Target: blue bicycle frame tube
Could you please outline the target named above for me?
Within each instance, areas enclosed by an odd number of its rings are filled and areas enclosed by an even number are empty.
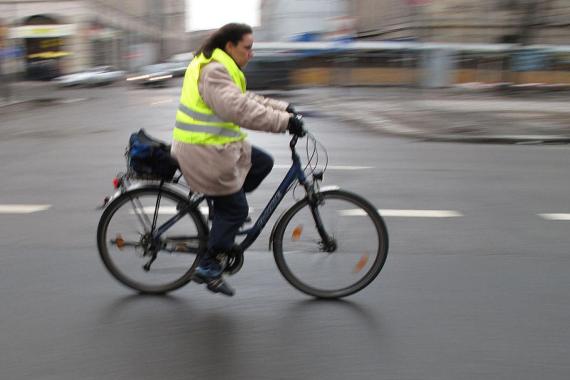
[[[302,184],[304,184],[306,180],[305,174],[301,168],[300,160],[296,154],[293,154],[293,162],[291,167],[283,180],[254,224],[251,228],[240,232],[238,235],[246,235],[245,239],[239,244],[240,248],[244,251],[255,241],[286,194],[290,186],[297,180]]]
[[[161,236],[166,231],[175,224],[186,215],[188,214],[190,209],[196,206],[200,202],[194,202],[186,205],[173,216],[166,221],[160,226],[156,230],[153,234],[153,239],[158,240]]]

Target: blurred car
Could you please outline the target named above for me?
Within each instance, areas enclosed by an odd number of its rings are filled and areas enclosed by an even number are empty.
[[[168,68],[173,77],[180,77],[184,76],[189,63],[190,62],[166,62],[165,64]]]
[[[55,59],[36,59],[28,61],[26,68],[26,74],[29,79],[38,80],[52,80],[60,75],[59,68],[57,64]]]
[[[179,77],[184,76],[187,68],[189,64],[194,57],[194,53],[190,52],[184,53],[176,54],[169,58],[166,63],[170,65],[170,70],[174,77]]]
[[[84,71],[57,77],[52,80],[60,87],[85,86],[90,86],[105,85],[113,83],[123,79],[125,76],[125,72],[118,70],[111,66],[99,66]]]
[[[160,64],[155,64],[144,66],[136,73],[129,76],[126,80],[132,83],[146,86],[155,87],[162,87],[166,86],[168,82],[173,76],[171,69],[169,64],[165,63],[158,63]]]

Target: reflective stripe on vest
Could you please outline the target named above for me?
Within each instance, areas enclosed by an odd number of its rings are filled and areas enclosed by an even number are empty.
[[[235,138],[240,138],[243,134],[240,132],[231,130],[223,127],[219,127],[210,125],[190,124],[185,123],[178,121],[175,122],[176,128],[186,131],[193,132],[205,133],[219,136]]]
[[[195,120],[204,122],[215,123],[225,123],[222,119],[218,117],[214,114],[206,114],[191,110],[191,109],[187,107],[182,104],[179,104],[178,110],[182,112],[190,117]]]
[[[193,59],[186,72],[179,104],[176,116],[176,122],[172,139],[185,143],[207,145],[221,145],[231,142],[243,140],[247,135],[241,131],[239,126],[231,122],[222,120],[201,98],[198,88],[198,84],[201,68],[213,60],[223,65],[238,88],[245,94],[245,77],[243,73],[230,56],[221,49],[215,49],[210,59],[201,54]]]

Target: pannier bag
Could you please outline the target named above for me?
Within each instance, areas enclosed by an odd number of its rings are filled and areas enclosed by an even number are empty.
[[[126,152],[127,164],[130,173],[141,178],[171,181],[178,167],[176,160],[170,154],[170,145],[163,142],[150,136],[141,128],[138,132],[131,134]]]

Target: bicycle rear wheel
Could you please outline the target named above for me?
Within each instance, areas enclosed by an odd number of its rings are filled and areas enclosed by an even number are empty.
[[[114,277],[124,285],[143,293],[162,294],[180,288],[190,281],[192,272],[197,263],[198,254],[204,251],[207,243],[207,228],[199,212],[193,208],[179,220],[162,234],[158,243],[152,241],[151,229],[154,221],[155,230],[176,214],[181,207],[188,204],[187,198],[167,188],[150,185],[146,187],[128,191],[118,197],[107,206],[99,222],[97,237],[99,252],[105,266]]]
[[[371,204],[360,196],[341,190],[335,190],[316,194],[319,200],[316,210],[328,235],[333,239],[326,245],[318,232],[309,201],[305,198],[290,208],[276,226],[273,244],[274,255],[278,268],[287,281],[297,289],[309,295],[321,298],[338,298],[347,296],[359,291],[372,282],[380,272],[387,258],[388,246],[388,233],[382,218]]]

